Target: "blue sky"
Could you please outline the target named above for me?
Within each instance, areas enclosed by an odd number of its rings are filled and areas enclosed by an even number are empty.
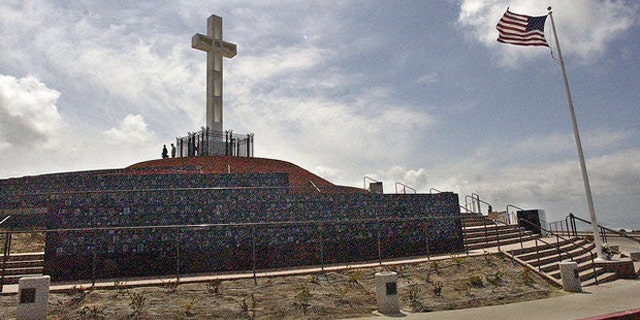
[[[0,6],[0,178],[58,172],[126,167],[136,162],[159,158],[161,146],[204,125],[205,54],[190,47],[192,34],[206,32],[206,18],[213,13],[223,17],[225,40],[238,44],[238,56],[224,61],[224,126],[238,133],[255,133],[255,156],[290,161],[337,184],[362,187],[364,175],[385,182],[385,192],[394,192],[397,181],[426,193],[432,188],[457,192],[462,200],[474,192],[501,211],[509,204],[546,210],[548,220],[562,219],[569,211],[588,218],[583,187],[560,68],[548,48],[512,46],[498,43],[495,25],[508,6],[516,13],[544,16],[547,4],[553,7],[576,110],[599,221],[613,227],[640,228],[640,138],[640,93],[638,82],[640,75],[640,5],[635,1],[534,1],[167,1],[6,1]],[[545,37],[554,45],[551,27],[547,20]]]

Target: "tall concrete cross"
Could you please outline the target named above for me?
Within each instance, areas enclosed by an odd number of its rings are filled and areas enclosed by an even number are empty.
[[[212,14],[207,20],[207,35],[197,34],[192,37],[192,48],[207,52],[207,76],[206,117],[206,126],[211,130],[223,132],[223,113],[222,96],[223,64],[222,57],[233,58],[237,53],[237,45],[222,40],[222,18]]]

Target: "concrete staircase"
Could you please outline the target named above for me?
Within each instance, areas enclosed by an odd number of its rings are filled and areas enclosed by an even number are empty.
[[[554,236],[543,237],[515,225],[506,225],[499,223],[495,223],[484,216],[475,214],[463,214],[462,222],[464,239],[467,250],[489,249],[498,247],[506,253],[522,263],[530,266],[536,270],[559,283],[561,280],[558,262],[565,261],[577,261],[579,274],[583,286],[587,286],[616,280],[616,273],[606,272],[603,268],[595,267],[592,261],[592,255],[595,259],[595,245],[581,238],[575,238],[561,239]]]
[[[507,225],[494,222],[481,215],[469,214],[463,214],[463,220],[462,218],[464,243],[467,251],[472,250],[497,247],[505,245],[523,242],[535,239],[540,236],[517,226]]]
[[[44,264],[44,252],[38,252],[36,253],[12,254],[8,256],[8,259],[6,263],[6,269],[2,264],[2,255],[0,255],[0,277],[4,268],[4,285],[17,284],[19,279],[22,277],[42,275]]]
[[[593,261],[596,257],[595,250],[595,244],[580,238],[560,239],[553,237],[549,237],[537,240],[537,246],[529,244],[526,248],[509,250],[507,253],[518,259],[559,282],[561,281],[560,272],[558,263],[562,261],[572,261],[577,263],[580,278],[582,286],[588,286],[600,283],[609,282],[617,279],[616,273],[610,272],[606,272],[603,268],[594,266]]]

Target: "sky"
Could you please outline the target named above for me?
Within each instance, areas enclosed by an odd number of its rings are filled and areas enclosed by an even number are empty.
[[[473,193],[500,211],[510,204],[525,209],[545,209],[547,222],[561,220],[570,212],[587,219],[589,215],[568,106],[550,20],[545,24],[545,35],[552,48],[515,46],[498,43],[495,26],[506,9],[531,16],[547,15],[547,5],[551,5],[569,81],[598,219],[602,224],[615,228],[640,229],[640,85],[640,5],[637,1],[551,0],[543,4],[536,0],[384,1],[377,0],[303,1],[202,1],[118,0],[110,1],[4,0],[0,5],[0,179],[59,172],[119,168],[160,157],[162,146],[203,126],[205,121],[205,53],[191,48],[191,36],[206,32],[206,18],[213,14],[223,17],[223,40],[237,44],[238,55],[224,61],[224,129],[255,134],[255,156],[290,161],[336,184],[361,187],[372,180],[383,181],[386,193],[402,192],[402,184],[424,193],[436,190],[458,192],[462,205]]]

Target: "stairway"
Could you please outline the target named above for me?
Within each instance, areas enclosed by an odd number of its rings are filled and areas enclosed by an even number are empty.
[[[606,272],[603,268],[595,267],[592,262],[592,255],[595,259],[595,244],[589,242],[582,238],[559,239],[553,236],[544,237],[514,225],[506,225],[499,223],[495,223],[484,216],[476,214],[463,214],[462,219],[464,243],[467,250],[473,250],[490,248],[509,245],[509,244],[522,243],[520,247],[510,249],[504,248],[506,253],[553,279],[561,281],[560,272],[558,262],[565,261],[573,261],[577,263],[582,287],[616,280],[616,273]]]
[[[44,263],[44,252],[38,252],[37,253],[9,254],[5,269],[2,263],[2,257],[0,254],[0,277],[4,268],[4,285],[17,284],[21,277],[42,275]]]
[[[520,227],[512,225],[506,225],[499,223],[495,223],[484,216],[473,214],[463,214],[462,219],[464,243],[467,250],[475,250],[523,242],[535,239],[539,237],[539,235]]]
[[[558,239],[552,237],[538,240],[538,246],[533,245],[520,249],[509,250],[507,253],[542,272],[558,281],[561,281],[559,266],[558,262],[565,261],[572,261],[577,263],[580,278],[582,286],[587,286],[612,281],[617,279],[616,273],[610,272],[606,272],[602,267],[594,267],[592,258],[596,258],[595,249],[595,244],[582,238]]]

